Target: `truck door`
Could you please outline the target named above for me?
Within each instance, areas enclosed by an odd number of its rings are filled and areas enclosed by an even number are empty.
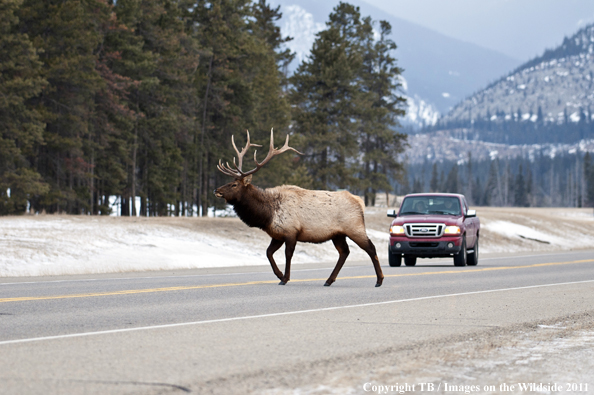
[[[467,248],[471,248],[475,245],[477,234],[476,218],[467,218],[466,215],[469,209],[467,202],[465,198],[463,198],[463,204],[464,220],[466,231],[466,238]]]

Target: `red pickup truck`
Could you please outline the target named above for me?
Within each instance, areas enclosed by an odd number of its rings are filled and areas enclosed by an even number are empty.
[[[475,210],[470,210],[464,196],[459,194],[425,193],[406,195],[397,214],[395,210],[388,210],[388,216],[396,218],[392,221],[390,229],[389,254],[389,266],[401,266],[402,256],[406,266],[414,266],[418,258],[453,257],[454,266],[478,265],[480,222]]]

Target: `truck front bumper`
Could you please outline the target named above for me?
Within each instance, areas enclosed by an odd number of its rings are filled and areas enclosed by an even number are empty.
[[[390,236],[390,252],[394,254],[399,254],[407,256],[412,256],[424,258],[441,257],[448,257],[456,254],[460,252],[462,245],[462,236],[450,237],[443,237],[436,239],[429,239],[401,237]]]

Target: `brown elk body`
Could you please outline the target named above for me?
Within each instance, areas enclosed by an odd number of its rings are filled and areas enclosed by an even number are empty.
[[[297,242],[321,243],[331,239],[339,253],[339,259],[325,285],[329,286],[334,282],[350,252],[346,239],[348,237],[369,254],[373,263],[377,278],[376,287],[382,286],[383,276],[375,247],[366,234],[364,219],[364,205],[362,199],[346,191],[337,192],[308,190],[295,186],[282,186],[266,189],[259,188],[251,184],[251,175],[273,157],[287,150],[297,151],[288,146],[288,136],[284,147],[279,150],[273,149],[273,135],[271,130],[271,147],[267,158],[261,163],[256,162],[258,168],[245,173],[240,170],[243,156],[249,147],[254,145],[249,143],[249,132],[247,146],[240,152],[235,148],[239,158],[239,163],[234,170],[219,163],[219,170],[234,177],[235,181],[215,189],[215,195],[224,199],[233,206],[240,219],[250,227],[257,227],[265,231],[272,239],[267,251],[267,256],[275,275],[281,280],[280,284],[285,285],[290,279],[290,271],[291,261]],[[284,276],[276,264],[273,255],[284,243],[286,262]]]

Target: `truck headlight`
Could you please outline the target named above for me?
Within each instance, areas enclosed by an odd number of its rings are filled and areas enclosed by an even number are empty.
[[[397,235],[401,235],[405,234],[405,231],[403,226],[397,225],[395,225],[390,228],[390,234]]]
[[[444,234],[452,235],[456,235],[460,234],[460,227],[458,226],[446,226],[445,231],[444,229]]]

